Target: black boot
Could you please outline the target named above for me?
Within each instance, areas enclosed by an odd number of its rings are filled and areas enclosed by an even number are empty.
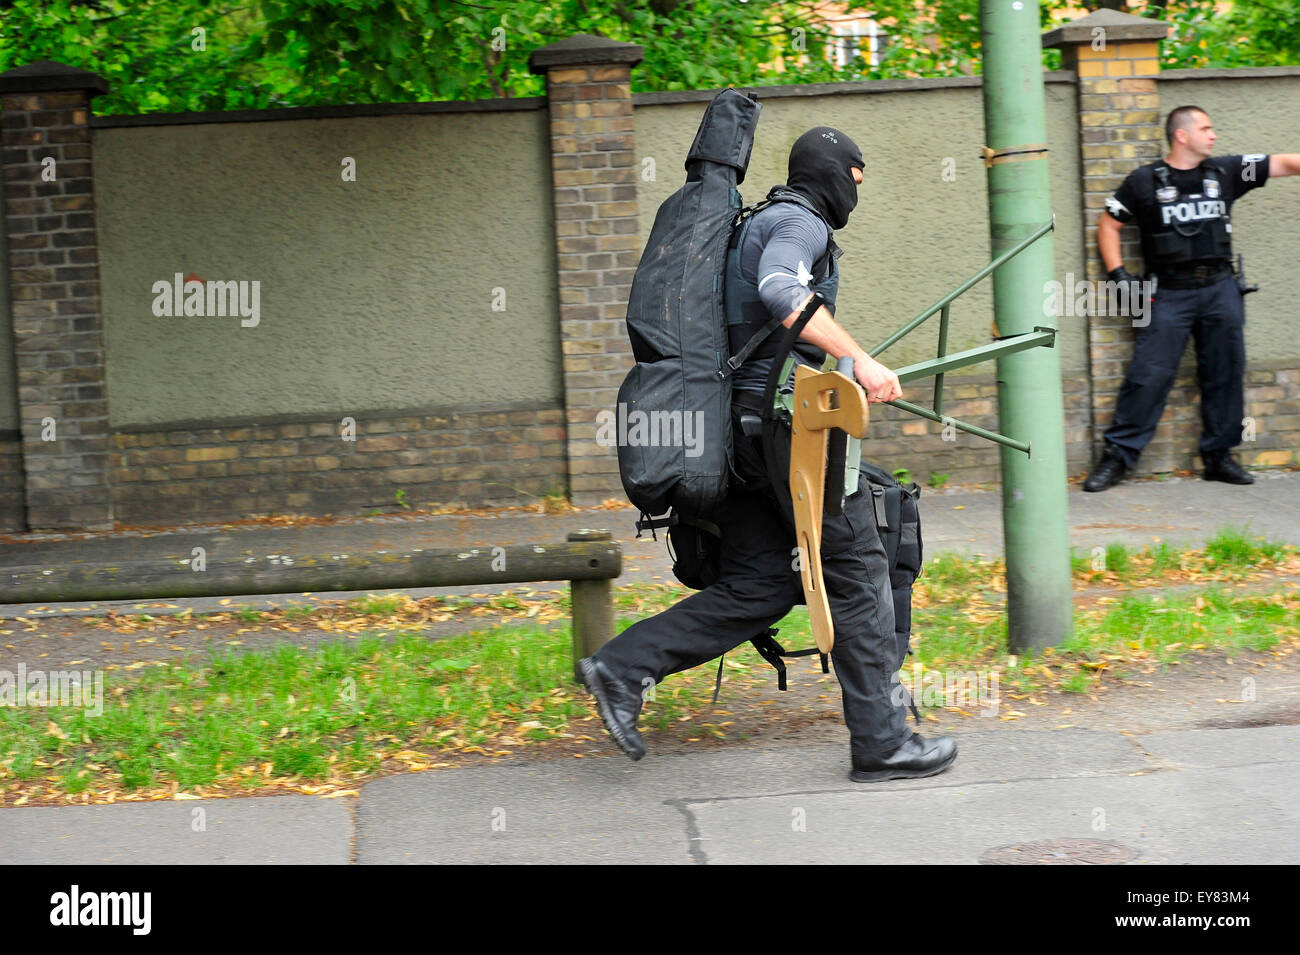
[[[920,778],[938,774],[946,770],[955,760],[957,749],[955,741],[948,737],[940,737],[929,742],[918,734],[914,734],[889,757],[866,760],[855,757],[852,762],[851,779],[856,782],[870,782],[901,778]]]
[[[1203,479],[1241,485],[1249,485],[1254,483],[1254,478],[1235,460],[1230,451],[1221,451],[1217,452],[1207,452],[1202,455],[1205,466],[1203,473]]]
[[[616,677],[602,663],[589,656],[578,661],[583,683],[596,699],[599,713],[608,731],[618,746],[634,761],[642,758],[646,753],[646,747],[636,728],[636,722],[641,706],[641,698]]]
[[[1096,492],[1103,491],[1121,482],[1127,473],[1127,468],[1122,459],[1108,448],[1102,458],[1093,469],[1084,482],[1083,489],[1088,492]]]

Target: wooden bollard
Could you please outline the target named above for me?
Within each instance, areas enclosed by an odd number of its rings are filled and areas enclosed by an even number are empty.
[[[613,590],[610,578],[570,580],[574,678],[580,680],[578,661],[591,655],[614,636]],[[590,542],[609,541],[613,538],[608,530],[585,529],[569,533],[567,538],[569,542]]]

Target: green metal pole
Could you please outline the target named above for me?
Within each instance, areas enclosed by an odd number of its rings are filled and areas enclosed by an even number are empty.
[[[1010,648],[1013,652],[1061,643],[1073,632],[1062,392],[1057,349],[1032,348],[997,358],[1000,431],[1031,443],[1032,457],[1002,446],[1001,459]],[[1042,152],[1046,138],[1038,0],[980,0],[986,146],[1007,156],[987,167],[992,252],[995,257],[1023,240],[1051,217],[1047,152]],[[996,335],[1022,334],[1056,322],[1043,314],[1044,289],[1054,273],[1052,237],[1044,237],[993,273]]]

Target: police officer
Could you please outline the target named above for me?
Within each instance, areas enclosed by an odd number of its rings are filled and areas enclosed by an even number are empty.
[[[742,421],[761,410],[764,385],[778,350],[775,334],[742,365],[734,377],[733,425],[736,478],[726,499],[711,518],[721,530],[720,580],[652,618],[639,621],[579,665],[611,737],[629,757],[639,760],[647,750],[635,726],[645,690],[670,674],[705,663],[762,633],[804,599],[795,554],[795,525],[788,488],[771,486],[760,437],[747,430]],[[726,270],[727,319],[734,350],[774,316],[790,327],[815,291],[828,301],[805,326],[794,354],[797,362],[820,366],[827,355],[854,357],[856,377],[872,403],[901,397],[897,375],[869,357],[834,319],[832,311],[838,280],[833,230],[842,228],[855,205],[865,163],[857,146],[842,131],[817,126],[796,139],[790,154],[788,182],[770,191],[770,203],[747,219]],[[928,741],[908,729],[897,674],[900,665],[887,560],[867,494],[858,493],[845,500],[842,515],[823,518],[821,555],[824,579],[835,628],[832,656],[851,742],[851,779],[862,782],[933,775],[946,769],[956,757],[956,744],[948,737]],[[789,425],[777,432],[775,473],[789,473]]]
[[[1241,439],[1245,363],[1243,290],[1232,268],[1230,211],[1233,201],[1275,177],[1300,174],[1300,154],[1211,156],[1216,136],[1207,112],[1196,106],[1179,106],[1169,114],[1165,128],[1171,151],[1165,159],[1134,169],[1107,203],[1098,226],[1099,251],[1112,282],[1137,282],[1124,266],[1120,250],[1121,224],[1133,222],[1139,228],[1149,290],[1143,323],[1135,323],[1135,350],[1119,394],[1113,424],[1105,431],[1105,453],[1084,482],[1084,491],[1100,492],[1120,482],[1130,472],[1157,428],[1189,334],[1196,342],[1202,425],[1199,447],[1204,479],[1250,485],[1254,480],[1230,454]]]

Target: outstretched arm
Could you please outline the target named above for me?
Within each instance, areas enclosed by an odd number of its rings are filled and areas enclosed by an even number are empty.
[[[1285,176],[1300,175],[1300,153],[1294,154],[1274,154],[1269,157],[1269,178],[1275,178]]]

